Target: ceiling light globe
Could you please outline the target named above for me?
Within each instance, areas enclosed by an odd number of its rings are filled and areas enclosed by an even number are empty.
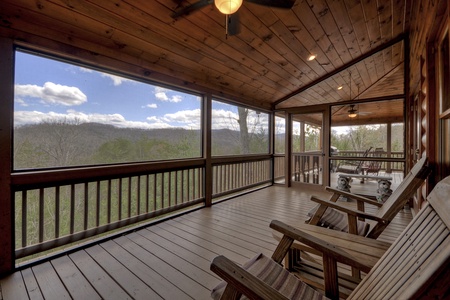
[[[349,113],[348,117],[353,118],[357,116],[357,114],[355,113]]]
[[[221,13],[226,14],[232,14],[234,13],[241,7],[243,0],[214,0],[215,5]]]

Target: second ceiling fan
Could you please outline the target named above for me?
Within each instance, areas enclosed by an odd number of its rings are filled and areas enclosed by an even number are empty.
[[[187,15],[206,6],[214,3],[218,10],[226,16],[226,35],[234,35],[239,33],[239,18],[238,11],[244,1],[261,5],[271,7],[282,8],[289,9],[293,7],[295,0],[200,0],[187,6],[181,8],[175,11],[172,15],[173,18],[177,18],[182,16]]]

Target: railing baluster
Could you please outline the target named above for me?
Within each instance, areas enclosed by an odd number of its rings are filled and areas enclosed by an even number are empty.
[[[147,214],[149,211],[149,199],[150,191],[149,184],[150,186],[149,181],[149,175],[147,174],[145,178],[146,178],[146,206],[145,210]]]
[[[191,175],[190,173],[191,169],[188,169],[187,172],[187,202],[190,201],[191,197],[191,183],[190,185],[191,179]]]
[[[132,184],[132,177],[128,177],[128,194],[127,198],[128,204],[128,218],[131,217],[131,206],[132,202],[131,198]]]
[[[160,190],[161,206],[161,208],[164,208],[165,206],[165,195],[164,186],[165,182],[164,177],[164,173],[161,173],[160,175],[161,179]]]
[[[107,194],[107,223],[110,223],[111,221],[111,212],[112,204],[111,206],[112,196],[111,189],[112,185],[111,180],[110,178],[107,182],[108,189]]]
[[[44,188],[40,188],[39,191],[39,242],[42,243],[44,239]]]
[[[170,208],[172,205],[171,201],[172,199],[172,172],[168,172],[168,204]]]
[[[95,214],[96,218],[95,223],[96,221],[96,226],[97,228],[100,224],[100,181],[97,181],[96,184],[96,210]]]
[[[73,234],[74,232],[75,214],[75,188],[74,184],[71,184],[70,187],[70,234]]]
[[[153,211],[156,211],[157,209],[157,175],[155,174],[151,175],[153,176],[153,184],[154,182],[153,191]]]
[[[137,178],[137,184],[136,188],[137,196],[137,206],[136,211],[137,209],[136,215],[138,215],[142,212],[140,211],[141,209],[141,176],[138,175]]]
[[[84,227],[83,225],[84,230],[87,230],[88,228],[89,210],[89,194],[88,183],[84,183]]]
[[[213,181],[212,179],[213,183],[213,187],[212,192],[213,194],[217,194],[218,192],[218,187],[217,189],[218,181],[218,167],[216,166],[211,167],[213,168]]]
[[[182,170],[181,173],[181,197],[183,204],[185,201],[185,170]]]
[[[22,247],[26,247],[27,243],[27,234],[28,230],[27,225],[27,210],[28,212],[27,205],[27,192],[28,191],[24,190],[22,192]]]
[[[175,171],[174,174],[175,186],[174,190],[175,196],[174,194],[175,202],[176,206],[179,202],[178,203],[178,198],[179,192],[178,194],[180,184],[179,181],[178,177],[179,171]],[[181,203],[183,203],[182,201]]]
[[[55,238],[58,238],[60,234],[60,186],[56,186],[55,189]]]
[[[123,203],[122,192],[123,188],[122,187],[123,183],[122,178],[119,178],[118,189],[118,220],[121,220],[122,218],[122,207]]]

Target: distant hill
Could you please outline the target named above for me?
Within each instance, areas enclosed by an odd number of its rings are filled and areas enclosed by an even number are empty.
[[[27,125],[15,128],[14,134],[15,168],[23,168],[48,167],[65,165],[96,164],[94,157],[98,154],[99,149],[106,144],[115,141],[126,141],[128,148],[139,145],[142,141],[153,147],[147,152],[152,152],[159,160],[164,153],[156,155],[155,151],[170,152],[170,156],[177,155],[175,151],[180,151],[180,158],[186,157],[186,149],[194,149],[197,157],[200,155],[201,137],[201,130],[188,130],[179,128],[167,129],[154,129],[148,130],[132,128],[120,128],[110,125],[95,123],[69,124],[64,123],[43,123],[32,125]],[[239,132],[225,129],[213,130],[212,135],[213,155],[228,155],[238,154],[240,147]],[[155,147],[155,143],[165,147]],[[114,149],[114,144],[107,149]]]

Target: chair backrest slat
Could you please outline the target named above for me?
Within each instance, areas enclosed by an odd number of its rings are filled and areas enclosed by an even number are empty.
[[[426,164],[428,158],[424,157],[418,161],[400,184],[379,210],[377,211],[376,215],[381,218],[390,222],[397,214],[423,183],[430,173],[431,169]],[[367,236],[371,238],[377,238],[385,227],[385,224],[376,224],[370,231]]]
[[[450,229],[448,216],[450,216],[450,203],[446,198],[450,192],[450,177],[438,184],[428,198],[428,204],[419,213],[391,246],[349,297],[349,299],[412,299],[422,297],[438,280],[440,285],[444,287],[448,294],[449,284],[441,279],[442,274],[449,271],[450,263]]]

